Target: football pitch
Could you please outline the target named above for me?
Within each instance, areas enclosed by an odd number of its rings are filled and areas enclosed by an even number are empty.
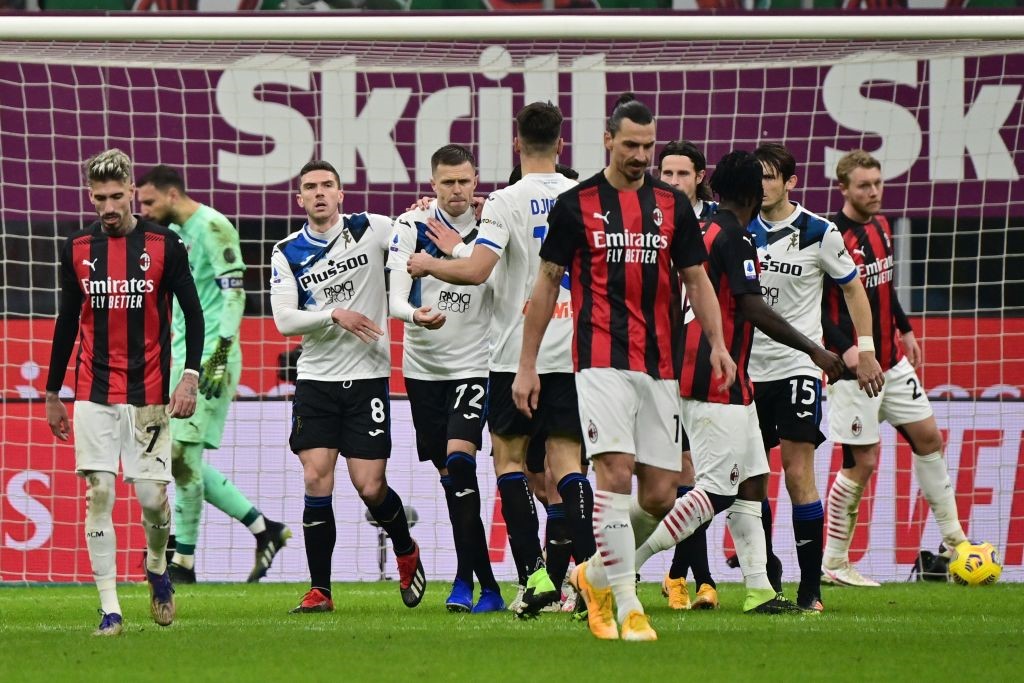
[[[722,609],[714,612],[671,612],[655,584],[641,584],[640,595],[660,636],[655,643],[599,642],[566,614],[544,614],[534,621],[519,621],[509,613],[468,615],[448,614],[442,606],[449,586],[432,582],[422,604],[411,611],[402,605],[395,582],[334,585],[335,613],[296,615],[288,614],[306,588],[295,584],[213,584],[181,587],[177,593],[178,615],[172,627],[160,628],[149,619],[146,585],[128,584],[119,589],[126,628],[120,637],[99,638],[89,635],[99,622],[94,586],[0,586],[0,681],[130,680],[217,681],[329,680],[334,681],[601,681],[742,680],[1020,680],[1024,657],[1024,585],[1006,584],[973,589],[941,584],[889,584],[880,589],[824,588],[825,614],[818,616],[751,616],[740,611],[744,591],[739,584],[721,584]],[[514,594],[511,586],[502,586],[507,599]]]

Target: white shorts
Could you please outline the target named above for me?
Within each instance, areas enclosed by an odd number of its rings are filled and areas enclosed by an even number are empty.
[[[120,464],[125,481],[148,480],[163,482],[171,482],[171,443],[168,416],[165,405],[135,406],[124,404],[108,405],[76,400],[74,407],[74,435],[77,472],[102,471],[117,474]]]
[[[740,483],[748,478],[769,472],[769,465],[760,430],[755,405],[730,405],[683,399],[681,409],[682,421],[690,442],[692,458],[696,475],[695,482],[702,490],[724,496],[736,496]]]
[[[834,442],[849,445],[868,445],[880,442],[879,425],[883,420],[896,427],[930,418],[933,414],[929,400],[914,369],[905,357],[895,366],[885,372],[885,381],[880,395],[873,398],[860,389],[856,380],[841,380],[827,387],[830,437]]]
[[[657,380],[644,373],[610,368],[589,368],[576,373],[576,380],[581,424],[587,456],[591,459],[603,453],[624,453],[633,455],[637,463],[673,471],[681,471],[681,449],[679,428],[679,388],[677,380]]]

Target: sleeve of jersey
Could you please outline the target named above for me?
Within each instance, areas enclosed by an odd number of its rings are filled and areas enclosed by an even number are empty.
[[[333,322],[331,310],[317,311],[300,310],[298,303],[298,286],[285,256],[279,249],[275,249],[271,261],[271,277],[270,284],[271,306],[276,326],[283,336],[301,336],[330,326]]]
[[[905,334],[913,332],[913,327],[894,292],[891,301],[891,306],[896,325],[901,334]]]
[[[508,204],[500,195],[492,194],[484,205],[476,243],[494,251],[500,258],[509,240],[508,226],[513,218],[511,214],[511,208]]]
[[[203,312],[194,280],[188,262],[188,255],[183,243],[177,236],[167,236],[167,253],[170,266],[171,288],[183,313],[185,322],[185,369],[199,370],[204,345],[205,325]]]
[[[761,295],[757,254],[752,243],[733,233],[723,232],[714,242],[710,258],[719,261],[728,279],[731,291],[734,295],[753,294]]]
[[[390,253],[389,248],[391,243],[394,221],[390,217],[380,214],[373,214],[368,214],[371,227],[386,261]]]
[[[204,237],[204,244],[223,302],[220,319],[218,323],[218,335],[222,338],[235,338],[238,334],[245,307],[244,283],[242,275],[246,268],[242,259],[238,233],[232,225],[225,220],[216,220],[210,223]]]
[[[568,267],[579,247],[580,223],[579,213],[573,210],[573,200],[564,196],[554,204],[549,213],[548,220],[548,231],[541,245],[540,254],[540,259],[562,266]]]
[[[853,323],[849,316],[849,312],[844,303],[840,304],[838,313],[839,317],[839,324],[835,324],[828,315],[824,314],[825,298],[823,296],[823,313],[821,321],[822,323],[823,335],[827,348],[832,348],[844,351],[855,345],[854,340],[849,335],[844,332],[844,329],[854,329]]]
[[[680,203],[677,207],[675,218],[676,229],[670,249],[674,266],[678,269],[700,264],[707,260],[708,256],[702,237],[700,226],[691,207]]]
[[[843,285],[849,282],[858,275],[857,267],[847,250],[841,233],[834,224],[830,224],[822,238],[821,245],[821,259],[824,271],[839,284]]]
[[[417,231],[415,225],[404,215],[396,220],[393,227],[389,250],[387,266],[390,270],[389,305],[389,316],[407,322],[413,322],[413,315],[416,309],[408,302],[413,282],[406,269],[409,257],[415,249]]]
[[[78,332],[83,294],[79,287],[70,261],[71,243],[70,239],[65,242],[61,253],[60,266],[60,279],[61,285],[58,314],[54,330],[48,373],[45,387],[47,392],[58,392],[62,385]]]

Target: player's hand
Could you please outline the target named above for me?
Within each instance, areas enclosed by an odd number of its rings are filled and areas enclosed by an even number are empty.
[[[720,344],[712,349],[710,356],[710,361],[712,368],[712,374],[715,379],[721,379],[722,381],[718,388],[722,392],[726,391],[735,382],[737,367],[724,345]]]
[[[914,369],[918,369],[922,360],[922,356],[920,347],[913,332],[912,331],[901,335],[901,345],[908,360]]]
[[[354,334],[365,343],[372,343],[378,340],[383,334],[383,330],[370,319],[361,313],[346,309],[337,308],[332,310],[332,320],[340,327]]]
[[[46,417],[49,427],[54,436],[63,441],[69,441],[71,430],[71,425],[66,407],[60,399],[58,394],[47,391],[45,401]]]
[[[186,418],[194,415],[198,393],[198,379],[193,373],[185,373],[171,395],[167,410],[170,417],[175,418]]]
[[[874,351],[862,351],[859,355],[859,362],[857,368],[857,375],[860,388],[864,390],[869,397],[874,397],[880,394],[884,381],[884,374],[876,360]]]
[[[424,196],[416,200],[414,204],[406,209],[406,211],[412,211],[416,210],[425,211],[430,208],[430,203],[433,201],[434,197]]]
[[[417,252],[410,256],[407,263],[407,272],[414,278],[424,277],[430,274],[430,267],[435,258],[423,252]]]
[[[433,330],[441,328],[446,323],[446,316],[439,312],[431,313],[431,306],[424,306],[413,311],[413,323],[426,329]]]
[[[220,397],[228,381],[227,368],[227,360],[233,339],[223,337],[218,340],[217,348],[207,361],[203,364],[200,370],[199,391],[208,400]]]
[[[461,237],[457,231],[453,230],[435,218],[427,218],[427,237],[446,255],[451,256],[455,247],[462,242]]]
[[[851,346],[842,354],[842,359],[847,368],[856,374],[859,364],[859,350],[857,346]]]
[[[474,196],[471,200],[471,204],[476,221],[479,223],[482,217],[482,212],[487,199],[482,196]]]
[[[812,361],[827,374],[829,384],[840,379],[846,368],[842,360],[838,355],[818,346],[811,355]]]
[[[515,377],[512,388],[514,403],[519,411],[529,418],[533,418],[533,412],[537,410],[540,390],[540,381],[539,376],[535,369],[525,370],[521,366]]]

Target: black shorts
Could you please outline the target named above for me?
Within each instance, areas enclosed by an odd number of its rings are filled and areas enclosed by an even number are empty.
[[[473,443],[478,450],[481,446],[487,383],[486,376],[455,380],[430,380],[406,379],[406,387],[415,431],[418,456],[421,462],[432,462],[439,470],[446,466],[448,440],[457,439]]]
[[[822,400],[822,385],[821,380],[807,376],[796,376],[780,380],[755,383],[755,403],[766,452],[778,444],[780,439],[813,444],[816,448],[826,440],[820,429]]]
[[[330,382],[311,380],[297,380],[293,401],[292,425],[289,443],[291,450],[296,453],[313,448],[336,448],[343,457],[373,460],[390,458],[391,448],[390,400],[388,378]]]
[[[519,436],[532,436],[542,431],[549,435],[572,438],[582,441],[575,377],[573,373],[550,373],[540,375],[541,388],[537,410],[531,420],[516,409],[511,390],[516,373],[491,372],[489,377],[487,421],[493,434],[506,437]]]

